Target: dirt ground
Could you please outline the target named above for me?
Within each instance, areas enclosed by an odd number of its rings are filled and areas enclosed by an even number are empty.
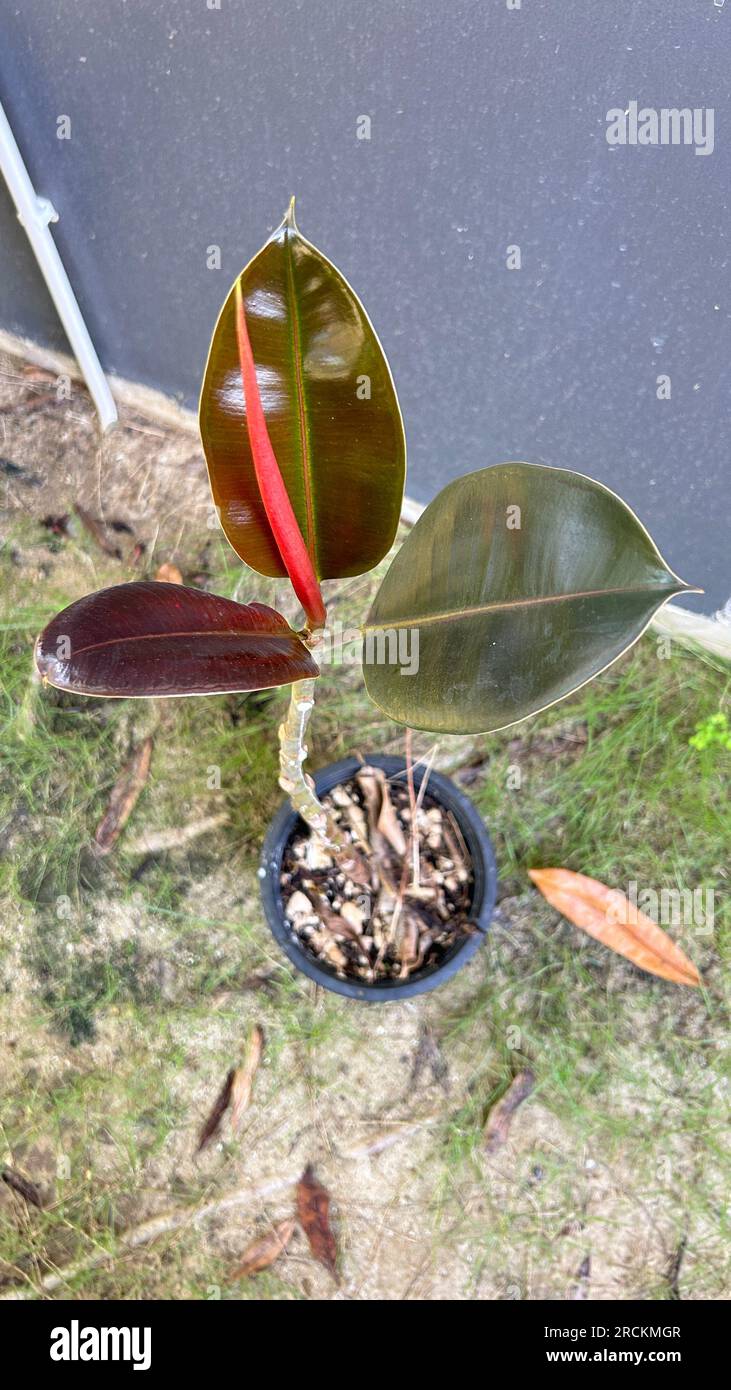
[[[9,696],[22,758],[34,760],[32,798],[16,780],[5,788],[1,827],[7,867],[0,930],[0,1164],[33,1180],[43,1200],[37,1207],[0,1182],[0,1296],[412,1300],[723,1298],[728,1293],[720,966],[713,946],[703,945],[708,996],[651,981],[571,931],[515,874],[503,880],[499,915],[490,941],[450,986],[413,1002],[369,1007],[334,997],[293,976],[262,921],[256,872],[258,840],[278,798],[268,737],[279,704],[242,747],[222,838],[209,834],[154,861],[121,846],[100,866],[89,868],[84,851],[114,777],[108,768],[81,808],[73,839],[66,782],[92,735],[82,703],[58,696],[62,752],[43,749],[30,701],[57,698],[31,689],[28,645],[28,684]],[[59,401],[56,379],[9,357],[0,358],[0,501],[10,579],[0,618],[12,630],[20,590],[47,612],[105,583],[151,575],[162,561],[179,565],[188,582],[205,582],[225,564],[226,592],[288,604],[272,583],[234,578],[231,557],[223,562],[200,448],[194,437],[129,414],[101,452],[89,400],[79,387]],[[199,770],[219,760],[202,721],[191,745],[161,705],[107,713],[94,701],[94,731],[119,758],[151,728],[155,735],[154,778],[124,835],[185,824],[221,809]],[[309,1163],[332,1195],[340,1259],[339,1282],[314,1260],[300,1231],[272,1270],[244,1282],[230,1276],[249,1240],[292,1212],[296,1180]],[[267,1043],[241,1134],[228,1127],[198,1156],[196,1137],[229,1068],[238,1064],[251,1026],[261,1024]],[[351,674],[345,709],[324,713],[315,757],[348,751],[348,740],[399,748],[397,735],[366,708]],[[481,1140],[486,1117],[520,1067],[536,1073],[535,1092],[516,1113],[505,1145],[490,1155]],[[106,554],[73,510],[78,504],[95,519],[128,527],[104,531],[121,554]],[[221,740],[250,707],[217,703]],[[474,744],[452,739],[447,760],[451,768],[474,763]],[[368,591],[368,580],[332,590],[345,612]],[[141,1224],[165,1217],[156,1238],[137,1240]],[[48,518],[71,518],[58,535]],[[63,856],[65,892],[54,876]]]

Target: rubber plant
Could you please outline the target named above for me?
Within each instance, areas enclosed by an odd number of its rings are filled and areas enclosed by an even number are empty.
[[[200,428],[213,496],[223,530],[241,560],[263,576],[289,577],[305,616],[299,631],[265,603],[240,604],[194,588],[159,582],[126,583],[86,596],[60,613],[37,639],[36,660],[43,679],[64,691],[108,697],[198,695],[291,685],[290,709],[280,728],[280,782],[311,831],[339,854],[351,854],[304,771],[305,735],[319,673],[317,655],[327,620],[322,581],[364,574],[391,549],[399,522],[405,478],[405,440],[398,400],[386,358],[365,310],[344,277],[297,229],[292,202],[280,226],[237,278],[225,301],[213,334],[200,400]],[[486,467],[450,482],[425,510],[394,557],[364,622],[363,678],[370,697],[389,717],[410,728],[457,734],[496,731],[560,701],[615,661],[638,639],[662,604],[689,589],[666,564],[645,528],[624,502],[604,485],[574,471],[510,461]],[[399,659],[399,631],[406,630],[419,659],[406,674]]]

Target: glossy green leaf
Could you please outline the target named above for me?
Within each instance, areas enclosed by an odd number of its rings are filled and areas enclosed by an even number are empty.
[[[564,698],[615,660],[639,637],[659,607],[671,597],[689,588],[666,565],[646,530],[624,502],[603,485],[575,472],[521,463],[506,463],[469,474],[448,485],[426,509],[388,570],[367,619],[364,658],[365,681],[370,697],[397,722],[417,728],[454,733],[492,731],[511,724]]]
[[[246,322],[269,439],[318,579],[356,575],[371,569],[390,548],[398,524],[405,476],[405,445],[401,415],[388,364],[367,315],[352,289],[331,263],[298,232],[291,208],[281,225],[240,276]],[[215,502],[227,537],[243,561],[265,575],[284,576],[286,571],[259,492],[249,438],[237,340],[235,285],[224,305],[213,336],[200,400],[200,428]]]

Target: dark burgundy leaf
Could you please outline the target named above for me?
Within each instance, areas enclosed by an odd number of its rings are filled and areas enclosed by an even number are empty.
[[[161,696],[220,693],[263,689],[318,675],[318,668],[302,641],[277,611],[260,603],[243,605],[203,591],[171,583],[145,581],[119,585],[84,597],[57,615],[37,640],[36,661],[42,678],[60,689],[96,696]]]

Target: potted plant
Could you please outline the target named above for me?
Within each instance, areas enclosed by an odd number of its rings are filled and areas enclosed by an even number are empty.
[[[399,521],[405,477],[405,440],[396,392],[382,348],[359,300],[338,270],[297,230],[292,203],[281,225],[235,281],[214,330],[200,401],[200,427],[213,496],[224,533],[242,561],[263,575],[289,578],[305,615],[299,631],[267,604],[240,604],[191,587],[159,582],[127,583],[87,596],[60,613],[37,639],[36,662],[44,680],[65,691],[109,697],[198,695],[291,685],[290,708],[279,730],[281,784],[289,798],[269,829],[260,870],[266,915],[278,941],[298,967],[327,988],[356,997],[382,1000],[420,992],[448,978],[480,945],[492,914],[497,874],[488,835],[473,806],[446,778],[402,759],[349,760],[309,778],[304,769],[306,730],[312,709],[328,620],[321,582],[369,572],[391,548]],[[637,640],[662,604],[689,588],[668,568],[645,528],[621,499],[601,484],[577,472],[516,462],[493,465],[451,481],[425,510],[388,569],[363,626],[363,675],[370,698],[406,729],[453,733],[495,731],[547,708],[595,677]]]

